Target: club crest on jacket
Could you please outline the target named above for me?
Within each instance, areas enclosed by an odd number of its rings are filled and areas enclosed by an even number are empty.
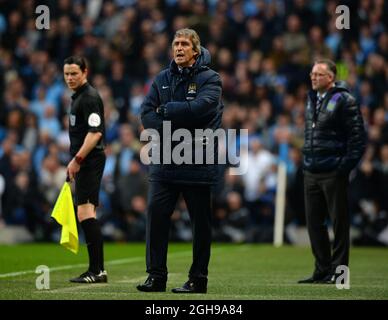
[[[197,87],[196,83],[190,83],[188,87],[188,91],[187,93],[186,100],[193,100],[195,98],[197,91]]]

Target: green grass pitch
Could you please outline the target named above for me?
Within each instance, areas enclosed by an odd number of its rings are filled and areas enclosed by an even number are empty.
[[[350,289],[337,289],[335,285],[297,285],[297,280],[310,275],[313,269],[313,260],[310,248],[285,246],[280,248],[275,248],[269,245],[253,245],[213,244],[209,273],[208,294],[180,295],[171,293],[171,289],[184,283],[187,278],[187,274],[191,261],[191,244],[170,244],[168,257],[169,277],[166,293],[141,293],[136,290],[135,286],[146,279],[145,266],[145,243],[134,243],[130,244],[105,244],[106,269],[108,273],[108,284],[79,285],[68,282],[69,278],[78,275],[86,270],[87,252],[83,244],[78,255],[73,254],[57,244],[30,244],[10,246],[0,246],[0,299],[61,299],[71,299],[80,300],[84,299],[175,300],[181,299],[210,300],[268,300],[279,299],[283,300],[324,299],[346,300],[351,299],[388,299],[388,248],[352,248],[350,260]],[[34,272],[38,265],[47,265],[50,269],[50,290],[40,290],[36,289],[36,279],[39,275]]]

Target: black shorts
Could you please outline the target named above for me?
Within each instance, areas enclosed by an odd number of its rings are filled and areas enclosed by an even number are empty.
[[[75,179],[75,191],[76,205],[80,205],[88,203],[92,203],[97,207],[99,204],[99,191],[100,187],[106,159],[105,154],[102,152],[92,156],[88,156],[82,164],[80,171],[76,174]]]

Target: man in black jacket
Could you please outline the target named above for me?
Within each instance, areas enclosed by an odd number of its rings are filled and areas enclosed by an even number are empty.
[[[340,82],[335,82],[336,72],[336,65],[330,60],[323,59],[315,62],[311,74],[312,90],[309,94],[305,114],[305,141],[303,149],[304,157],[304,179],[306,220],[313,253],[315,260],[315,269],[313,275],[309,278],[299,281],[299,283],[335,283],[336,277],[336,270],[339,265],[348,266],[350,241],[349,236],[350,220],[347,203],[347,190],[350,171],[355,167],[361,158],[365,149],[366,137],[361,113],[358,105],[354,98]],[[334,239],[332,251],[330,244],[326,223],[329,214],[330,216],[334,233]]]
[[[167,270],[166,266],[170,219],[178,199],[181,193],[186,202],[192,223],[193,237],[193,260],[189,273],[189,279],[182,287],[173,289],[173,293],[207,293],[207,284],[208,266],[210,258],[211,232],[211,185],[215,183],[217,178],[217,165],[213,163],[185,163],[179,164],[167,161],[162,155],[161,164],[151,163],[149,170],[149,179],[150,183],[148,201],[146,240],[146,260],[148,277],[145,283],[137,286],[138,290],[148,292],[160,292],[166,290]],[[162,135],[160,146],[168,143],[161,127],[168,122],[171,126],[171,132],[181,128],[194,135],[196,129],[207,129],[214,131],[220,128],[223,108],[221,97],[222,88],[220,76],[208,67],[210,63],[210,54],[206,49],[200,46],[200,40],[196,32],[191,29],[181,29],[176,32],[172,43],[173,59],[169,67],[157,75],[142,105],[141,118],[144,128],[157,130]],[[217,157],[217,144],[214,144],[214,156]],[[190,147],[197,148],[194,138]],[[207,143],[204,139],[200,144],[201,148]],[[172,141],[172,149],[178,144]]]

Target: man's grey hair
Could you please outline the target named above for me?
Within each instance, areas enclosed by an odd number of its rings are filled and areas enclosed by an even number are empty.
[[[181,29],[177,30],[174,36],[174,40],[173,41],[178,37],[186,37],[190,39],[193,45],[193,50],[198,53],[198,56],[201,52],[201,48],[200,39],[196,31],[192,29],[186,28]]]
[[[333,73],[334,77],[335,78],[337,74],[337,70],[335,62],[329,59],[319,59],[314,62],[314,65],[319,64],[324,64],[328,67],[326,68]]]

